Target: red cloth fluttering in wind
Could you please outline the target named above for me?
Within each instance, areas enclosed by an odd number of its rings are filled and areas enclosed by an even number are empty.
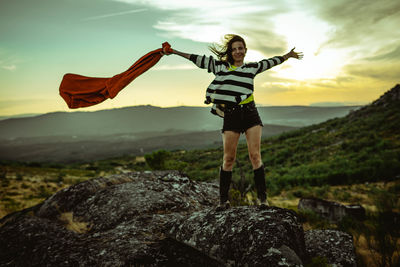
[[[69,108],[71,109],[91,106],[102,102],[108,98],[113,98],[125,87],[137,77],[149,69],[157,63],[163,55],[159,54],[163,50],[171,54],[172,50],[170,44],[166,42],[162,44],[163,48],[157,49],[146,54],[137,61],[127,70],[110,78],[104,78],[88,77],[80,75],[68,73],[64,75],[63,79],[60,85],[59,91],[61,96],[66,102]]]

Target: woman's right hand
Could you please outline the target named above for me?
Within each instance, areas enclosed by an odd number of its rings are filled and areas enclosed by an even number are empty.
[[[162,55],[170,55],[174,52],[172,51],[174,50],[170,49],[169,53],[166,47],[164,47],[162,51],[159,53]]]

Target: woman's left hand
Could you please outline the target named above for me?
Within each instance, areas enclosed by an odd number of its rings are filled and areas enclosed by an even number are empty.
[[[303,53],[301,52],[297,52],[293,51],[295,50],[295,46],[290,52],[285,55],[284,56],[285,60],[291,57],[298,59],[302,59],[303,57]]]

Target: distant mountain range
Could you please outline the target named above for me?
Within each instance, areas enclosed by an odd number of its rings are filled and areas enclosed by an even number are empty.
[[[88,136],[104,136],[118,134],[143,134],[147,132],[186,131],[186,132],[207,131],[213,131],[221,129],[222,119],[209,113],[209,108],[203,107],[181,107],[163,108],[151,106],[135,106],[131,107],[91,112],[77,111],[79,112],[58,112],[23,118],[13,118],[0,121],[0,139],[12,139],[24,137],[67,136],[73,136],[77,137]],[[294,127],[301,127],[321,122],[334,117],[342,117],[348,114],[350,111],[358,108],[358,106],[330,107],[286,106],[281,106],[277,107],[258,107],[263,123],[267,124],[280,125]]]
[[[208,107],[181,107],[163,108],[151,106],[135,106],[123,108],[90,112],[57,112],[22,118],[13,118],[0,121],[0,160],[43,161],[73,161],[98,159],[127,154],[144,154],[159,149],[192,149],[220,145],[221,141],[220,129],[222,124],[222,119],[211,114]],[[318,123],[332,118],[344,116],[359,106],[328,107],[290,106],[280,107],[258,107],[259,112],[264,124],[263,137],[274,135],[300,127]]]
[[[4,116],[0,116],[0,121],[3,120],[13,118],[20,118],[31,117],[40,115],[42,114],[34,113],[30,113],[28,114],[20,114],[14,115]]]

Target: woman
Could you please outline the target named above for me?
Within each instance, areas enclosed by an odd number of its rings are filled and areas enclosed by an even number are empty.
[[[223,159],[223,163],[220,169],[220,202],[218,208],[220,210],[231,207],[228,198],[228,194],[232,176],[232,171],[236,156],[236,152],[239,139],[241,133],[245,133],[248,149],[249,157],[251,161],[254,173],[254,177],[257,193],[261,207],[265,207],[269,205],[267,199],[264,167],[261,158],[260,149],[262,130],[263,125],[260,118],[254,102],[253,91],[254,91],[253,80],[256,75],[291,58],[301,59],[304,54],[294,52],[294,48],[287,54],[251,63],[244,63],[244,59],[247,51],[246,44],[243,38],[237,35],[225,35],[225,41],[223,45],[217,47],[213,46],[209,49],[217,56],[219,60],[215,60],[212,56],[208,57],[185,53],[175,50],[171,53],[168,53],[164,50],[163,54],[177,54],[192,61],[199,67],[214,73],[216,77],[207,90],[205,104],[213,103],[211,111],[214,114],[224,118],[222,131],[224,152]]]

